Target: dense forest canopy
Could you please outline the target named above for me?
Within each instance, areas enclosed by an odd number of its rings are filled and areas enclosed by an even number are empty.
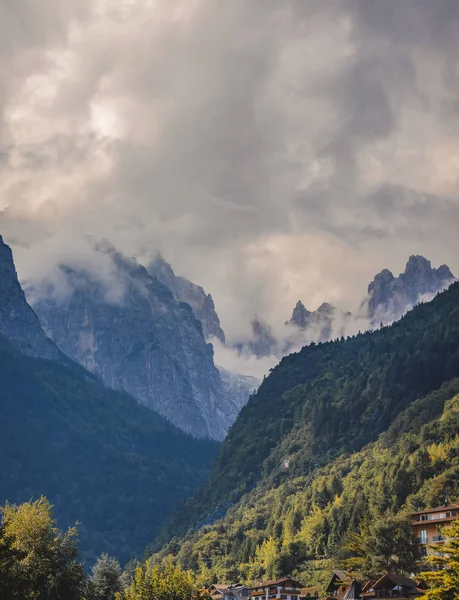
[[[417,559],[417,545],[410,528],[410,512],[424,507],[440,505],[447,499],[459,499],[459,380],[453,380],[434,393],[413,403],[376,442],[368,444],[360,451],[341,456],[311,474],[293,475],[274,486],[260,485],[245,496],[220,519],[180,538],[175,538],[151,558],[156,561],[171,560],[198,573],[209,581],[249,581],[274,578],[292,574],[302,581],[318,583],[329,574],[331,568],[351,568],[371,577],[387,570],[409,573]]]
[[[14,350],[7,340],[0,336],[0,375],[1,389],[0,422],[0,501],[20,502],[46,495],[55,507],[56,517],[67,527],[79,520],[82,548],[88,561],[104,551],[116,555],[122,562],[141,554],[164,520],[178,503],[191,494],[208,476],[210,464],[218,446],[215,442],[195,439],[172,426],[164,419],[125,394],[107,389],[94,377],[78,366],[64,366],[45,360],[27,357]]]
[[[390,326],[350,338],[306,347],[282,360],[243,409],[220,449],[209,480],[188,504],[167,526],[155,547],[174,535],[186,533],[188,529],[224,513],[226,508],[259,483],[274,487],[297,476],[306,476],[342,455],[358,450],[377,438],[414,401],[441,387],[443,383],[459,375],[459,283],[455,283],[431,302],[419,305],[399,321]]]

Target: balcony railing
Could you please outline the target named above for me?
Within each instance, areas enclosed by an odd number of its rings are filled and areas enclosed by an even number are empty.
[[[440,542],[445,540],[446,539],[442,536],[440,535],[436,535],[432,537],[432,541],[435,542]]]

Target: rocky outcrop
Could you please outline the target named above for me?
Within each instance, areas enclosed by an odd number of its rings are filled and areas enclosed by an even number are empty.
[[[221,379],[227,393],[232,399],[234,403],[238,406],[239,410],[247,403],[249,396],[257,390],[261,383],[261,380],[252,376],[249,376],[233,373],[221,367],[217,367],[219,371]]]
[[[36,304],[35,309],[45,330],[63,352],[100,377],[106,385],[115,389],[123,389],[185,431],[197,437],[208,437],[221,440],[236,417],[240,407],[239,399],[233,399],[227,392],[213,361],[213,346],[205,342],[201,324],[195,317],[189,304],[177,301],[172,292],[135,260],[127,259],[108,244],[96,246],[96,251],[106,253],[112,262],[114,276],[111,281],[111,289],[96,275],[84,270],[61,267],[62,274],[72,292],[63,302],[53,300],[52,289],[48,290]]]
[[[291,319],[286,323],[305,331],[308,330],[311,338],[320,341],[326,341],[330,339],[332,335],[333,326],[337,311],[335,307],[328,303],[323,303],[314,311],[310,311],[306,309],[301,301],[298,302],[293,311]]]
[[[157,255],[155,259],[148,265],[147,269],[150,275],[154,276],[170,290],[174,296],[176,300],[186,303],[190,305],[196,318],[201,322],[204,335],[207,340],[214,336],[216,338],[225,345],[225,335],[223,330],[211,295],[206,293],[202,287],[181,276],[176,276],[170,264],[165,261],[161,255]]]
[[[63,361],[64,357],[55,345],[45,334],[35,313],[27,301],[23,290],[18,280],[11,249],[5,244],[0,234],[0,332],[24,353],[32,356],[54,360]]]
[[[371,325],[388,324],[399,319],[419,302],[430,300],[439,292],[447,288],[455,279],[454,275],[446,265],[442,265],[438,269],[432,268],[430,261],[419,255],[410,257],[404,272],[396,277],[387,268],[377,274],[368,287],[368,297],[364,305],[367,310]]]
[[[299,300],[296,305],[293,311],[291,319],[287,323],[295,326],[301,329],[304,329],[308,327],[311,315],[312,315],[311,311],[307,310],[301,300]]]

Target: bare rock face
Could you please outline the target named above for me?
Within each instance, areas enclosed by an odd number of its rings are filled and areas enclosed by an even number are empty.
[[[60,361],[64,359],[62,354],[51,340],[45,334],[35,313],[27,301],[23,290],[18,280],[11,249],[5,244],[0,234],[0,332],[19,349],[26,354],[37,357]]]
[[[171,291],[177,301],[188,303],[190,305],[196,318],[201,322],[204,336],[206,340],[215,337],[225,344],[225,335],[221,327],[219,318],[211,295],[206,293],[204,289],[185,278],[180,276],[176,276],[170,264],[165,261],[159,254],[149,265],[147,269],[150,275],[154,276]]]
[[[112,261],[117,293],[113,294],[99,278],[89,272],[62,267],[61,270],[72,293],[63,301],[53,300],[52,289],[41,295],[43,299],[37,302],[35,309],[45,330],[63,352],[100,377],[107,386],[126,391],[167,418],[170,422],[196,437],[222,440],[239,412],[239,402],[228,394],[213,361],[213,347],[205,341],[201,325],[188,304],[177,301],[172,292],[156,278],[151,276],[144,267],[120,254],[110,245],[105,243],[97,247],[97,251],[106,253]]]
[[[261,384],[261,380],[252,376],[249,376],[233,373],[221,367],[217,367],[219,371],[222,382],[227,392],[238,406],[239,410],[247,403],[249,396],[255,392]]]
[[[325,341],[329,340],[332,334],[332,330],[336,312],[336,308],[332,305],[328,303],[323,303],[314,311],[310,311],[306,309],[301,301],[298,302],[293,311],[291,319],[286,323],[294,326],[302,330],[310,330],[319,341]]]
[[[306,309],[303,303],[299,300],[296,305],[293,311],[292,316],[288,323],[302,329],[304,329],[308,327],[312,313]]]
[[[404,272],[396,278],[387,268],[377,275],[368,287],[368,314],[371,324],[376,326],[381,323],[388,324],[400,318],[409,310],[419,302],[430,300],[433,296],[447,288],[456,279],[447,266],[443,265],[437,269],[432,268],[430,261],[419,255],[410,257]]]

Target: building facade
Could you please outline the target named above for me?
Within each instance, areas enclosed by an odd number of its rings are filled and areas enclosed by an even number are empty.
[[[450,525],[455,520],[459,517],[459,504],[450,504],[450,505],[423,510],[412,513],[412,525],[413,531],[417,538],[422,550],[422,554],[427,555],[433,551],[428,546],[435,545],[441,545],[444,541],[443,527]]]

